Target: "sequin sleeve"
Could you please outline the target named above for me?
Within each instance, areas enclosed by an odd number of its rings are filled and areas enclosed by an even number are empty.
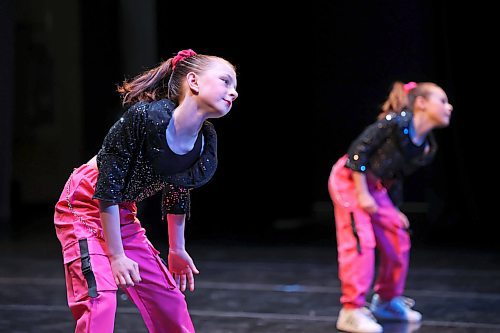
[[[348,155],[349,157],[346,163],[346,166],[355,171],[361,172],[365,172],[367,168],[369,159],[373,152],[377,150],[384,142],[387,139],[392,135],[394,129],[397,123],[389,116],[368,126],[351,144],[348,150]]]
[[[138,109],[136,105],[127,110],[123,115],[111,128],[104,139],[103,144],[97,156],[97,161],[99,172],[94,198],[101,200],[115,203],[119,203],[123,201],[130,170],[133,166],[131,165],[139,150],[145,134],[144,117],[143,109]]]
[[[190,189],[180,186],[174,185],[169,183],[163,188],[162,199],[162,215],[165,219],[166,214],[186,214],[186,218],[189,219],[190,215]]]

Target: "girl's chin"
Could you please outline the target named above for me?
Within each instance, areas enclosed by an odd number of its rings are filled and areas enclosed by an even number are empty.
[[[219,117],[225,116],[225,115],[229,113],[231,108],[229,107],[226,108],[222,110],[219,110]]]
[[[445,120],[441,122],[441,127],[447,127],[449,125],[450,121],[449,120]]]
[[[225,110],[223,111],[213,112],[211,113],[209,118],[220,118],[224,116],[228,113],[229,113],[229,110]]]

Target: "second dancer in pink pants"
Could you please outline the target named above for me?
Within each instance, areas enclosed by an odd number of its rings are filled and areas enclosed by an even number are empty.
[[[75,333],[112,333],[114,329],[117,290],[122,287],[139,310],[149,332],[187,333],[195,331],[183,293],[187,289],[194,291],[194,275],[199,273],[185,247],[184,230],[190,207],[190,191],[207,183],[215,173],[217,166],[217,137],[214,127],[207,119],[222,117],[228,113],[238,95],[236,91],[236,74],[234,66],[220,57],[198,54],[190,49],[181,51],[156,67],[119,86],[123,104],[128,108],[108,132],[98,154],[72,172],[55,207],[54,222],[57,236],[61,244],[65,269],[68,304],[76,322]],[[162,208],[164,219],[168,225],[168,263],[164,263],[149,240],[137,217],[136,203],[159,192],[163,192]]]
[[[408,232],[409,222],[407,216],[397,208],[402,202],[402,179],[421,166],[431,163],[437,148],[431,129],[448,126],[452,110],[445,93],[438,85],[429,82],[404,84],[396,81],[376,122],[367,127],[350,145],[348,152],[335,162],[329,178],[328,187],[334,208],[338,254],[339,276],[342,294],[340,300],[342,306],[337,323],[337,328],[342,331],[361,333],[379,333],[384,329],[375,319],[417,322],[421,321],[421,314],[413,309],[414,301],[403,296],[409,264],[410,240]],[[369,309],[364,306],[375,276],[374,293]],[[375,248],[379,255],[379,269],[375,275]]]

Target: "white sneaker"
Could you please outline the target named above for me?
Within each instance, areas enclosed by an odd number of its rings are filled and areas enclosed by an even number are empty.
[[[341,331],[355,333],[381,333],[383,330],[382,326],[377,323],[375,319],[367,308],[363,307],[363,308],[348,309],[342,308],[339,313],[338,319],[336,323],[336,328]]]
[[[413,323],[421,321],[422,317],[421,313],[417,311],[410,309],[414,306],[415,302],[413,299],[407,297],[401,296],[395,297],[389,301],[383,302],[380,298],[378,294],[374,294],[370,305],[370,309],[375,317],[380,320],[387,320],[413,322]]]

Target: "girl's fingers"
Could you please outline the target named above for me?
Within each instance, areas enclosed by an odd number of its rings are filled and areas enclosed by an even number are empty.
[[[185,291],[186,289],[186,274],[181,274],[180,279],[180,287],[181,291]]]
[[[187,275],[187,277],[189,285],[189,290],[192,291],[194,290],[194,276],[192,271],[190,270]]]

